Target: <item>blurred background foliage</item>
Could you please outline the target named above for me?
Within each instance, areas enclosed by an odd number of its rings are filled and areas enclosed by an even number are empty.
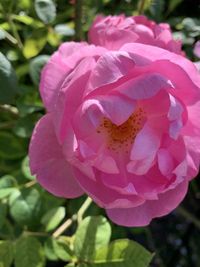
[[[15,267],[71,266],[88,267],[86,266],[110,267],[114,266],[147,267],[153,255],[148,250],[155,253],[150,266],[155,267],[200,267],[200,180],[196,179],[192,181],[189,192],[182,206],[166,217],[154,220],[148,228],[130,228],[120,227],[107,221],[104,211],[99,208],[93,203],[89,206],[89,200],[85,196],[75,200],[68,200],[56,198],[48,193],[37,184],[34,178],[30,173],[27,155],[29,141],[35,122],[45,113],[38,91],[40,72],[42,67],[61,42],[75,40],[75,10],[74,1],[58,0],[0,0],[0,178],[0,267],[17,266]],[[175,38],[182,38],[183,47],[188,57],[194,61],[198,60],[193,54],[193,45],[200,37],[200,0],[194,0],[137,0],[83,0],[83,7],[82,30],[84,39],[96,13],[138,15],[142,9],[147,16],[158,22],[168,22],[172,27]]]

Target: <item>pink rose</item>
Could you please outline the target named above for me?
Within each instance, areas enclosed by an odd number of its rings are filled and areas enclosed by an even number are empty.
[[[193,52],[196,57],[200,58],[200,41],[197,41],[194,46]],[[194,62],[195,65],[198,71],[200,72],[200,61],[198,61]]]
[[[149,20],[144,16],[125,17],[124,15],[114,16],[108,16],[106,17],[98,15],[95,20],[89,31],[89,41],[93,44],[102,46],[112,50],[119,49],[123,45],[127,43],[134,43],[132,42],[147,44],[160,47],[168,50],[178,54],[184,54],[181,49],[181,40],[174,40],[171,32],[170,25],[166,23],[157,24],[153,21]]]
[[[108,215],[115,223],[126,226],[141,226],[149,224],[153,218],[165,215],[177,207],[184,197],[187,191],[189,181],[198,174],[200,159],[200,77],[192,62],[181,56],[160,48],[137,43],[127,44],[121,47],[119,51],[111,51],[104,48],[84,43],[69,42],[62,44],[57,52],[55,52],[43,70],[40,87],[40,91],[47,113],[37,124],[34,130],[29,151],[31,172],[37,175],[38,182],[49,191],[57,196],[69,198],[74,198],[86,193],[101,207],[106,209]]]
[[[200,58],[200,41],[197,41],[194,46],[194,50],[193,51],[196,57]]]

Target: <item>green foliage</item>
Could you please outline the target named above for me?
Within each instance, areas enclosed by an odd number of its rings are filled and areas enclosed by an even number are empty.
[[[48,32],[46,28],[44,27],[40,27],[42,28],[38,28],[32,32],[30,36],[27,38],[24,44],[23,52],[24,56],[28,59],[33,57],[39,54],[39,53],[44,47],[47,41],[47,34]]]
[[[168,9],[170,13],[171,12],[177,7],[177,6],[181,4],[182,1],[183,3],[183,0],[170,0]]]
[[[0,82],[1,86],[0,95],[0,104],[5,104],[12,103],[17,92],[17,81],[14,69],[12,68],[11,64],[7,59],[1,52],[0,54]]]
[[[61,222],[64,219],[65,215],[65,208],[63,207],[58,207],[51,209],[45,213],[41,219],[41,222],[45,227],[46,232],[51,231],[57,227]]]
[[[41,204],[42,206],[41,198],[40,194],[38,190],[34,188],[30,189],[25,188],[20,191],[19,190],[14,192],[11,196],[9,200],[10,208],[10,213],[14,220],[19,224],[26,225],[30,225],[37,224],[38,222],[38,218],[40,217],[41,213]]]
[[[15,266],[18,267],[28,267],[26,266],[33,267],[41,267],[45,266],[45,261],[44,252],[42,247],[39,241],[34,237],[28,236],[24,236],[17,240],[15,250]]]
[[[34,180],[35,178],[36,177],[32,175],[30,171],[29,163],[29,159],[27,155],[22,162],[22,172],[26,179],[27,178],[29,180]]]
[[[10,195],[10,194],[15,192],[17,190],[16,187],[16,183],[17,185],[15,178],[9,175],[4,175],[6,176],[1,177],[0,182],[0,199],[4,199]]]
[[[39,85],[40,75],[41,70],[42,68],[47,62],[49,58],[49,56],[47,55],[41,55],[37,57],[30,61],[30,64],[29,69],[30,75],[34,84],[37,86]]]
[[[60,260],[68,262],[73,258],[75,257],[73,252],[70,247],[70,240],[69,238],[65,236],[62,236],[57,239],[54,239],[53,242],[53,247],[55,254]]]
[[[152,259],[152,254],[145,249],[140,245],[137,243],[130,240],[124,239],[121,240],[117,240],[111,243],[110,245],[97,250],[95,257],[96,266],[100,266],[98,267],[105,266],[110,266],[110,267],[114,266],[123,267],[123,266],[130,267],[134,266],[135,267],[147,267]]]
[[[7,211],[7,207],[6,203],[0,203],[0,229],[4,224],[6,219]]]
[[[51,261],[57,261],[58,259],[58,258],[55,252],[54,245],[54,241],[55,239],[51,237],[47,238],[47,239],[44,244],[44,250],[46,258]]]
[[[47,24],[52,23],[56,16],[56,8],[54,3],[53,0],[35,0],[35,9],[38,16],[43,22]]]
[[[86,217],[83,221],[79,226],[75,235],[74,246],[74,250],[77,257],[78,267],[88,267],[92,266],[103,267],[143,267],[148,267],[153,255],[137,243],[127,239],[116,240],[109,244],[111,233],[111,227],[107,220],[101,216],[96,217]]]
[[[77,256],[78,257],[85,260],[94,258],[95,250],[104,245],[107,245],[110,239],[111,233],[111,228],[108,222],[104,217],[100,216],[96,217],[89,217],[85,218],[79,226],[76,233],[75,238],[74,245],[74,249]]]
[[[11,264],[13,260],[13,244],[9,241],[0,241],[0,266],[5,267],[10,267]]]
[[[17,159],[22,157],[25,156],[26,152],[24,145],[23,147],[23,142],[20,142],[20,141],[17,137],[10,133],[5,131],[3,132],[4,131],[0,132],[0,157],[4,158],[5,159]]]

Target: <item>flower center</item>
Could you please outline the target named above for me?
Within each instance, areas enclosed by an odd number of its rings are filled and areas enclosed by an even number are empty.
[[[126,148],[126,152],[128,152],[130,146],[134,141],[136,136],[143,126],[145,117],[145,112],[140,108],[139,108],[122,124],[121,125],[117,125],[112,122],[107,118],[104,117],[102,122],[97,129],[97,133],[106,133],[106,134],[108,138],[108,148],[112,150],[117,150],[120,148],[124,147]]]

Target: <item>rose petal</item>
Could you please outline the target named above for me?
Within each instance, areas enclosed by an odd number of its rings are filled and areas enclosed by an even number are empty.
[[[179,203],[183,200],[187,191],[188,186],[188,182],[183,182],[174,189],[170,190],[163,194],[159,194],[159,200],[150,200],[139,206],[134,208],[124,209],[108,209],[106,210],[109,217],[109,218],[117,224],[130,227],[135,227],[139,226],[139,227],[148,225],[151,221],[154,218],[163,216],[167,214],[177,207]]]
[[[83,194],[83,190],[82,190],[77,182],[74,177],[73,171],[71,167],[64,158],[62,150],[57,141],[53,126],[51,115],[47,114],[38,122],[34,130],[31,141],[29,149],[30,166],[32,174],[36,174],[38,182],[47,190],[57,196],[71,198],[77,197]]]
[[[40,89],[41,96],[43,100],[45,106],[48,110],[52,110],[56,101],[60,88],[66,76],[71,71],[74,66],[71,66],[68,60],[66,60],[80,49],[86,45],[86,43],[81,43],[69,42],[61,45],[58,51],[53,54],[48,62],[43,69],[41,74]]]

